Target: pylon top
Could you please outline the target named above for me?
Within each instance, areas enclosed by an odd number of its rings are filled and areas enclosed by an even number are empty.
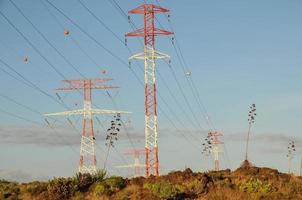
[[[159,6],[152,4],[144,4],[136,8],[129,11],[128,13],[131,14],[139,14],[156,13],[160,13],[169,12],[169,10]]]
[[[91,89],[107,89],[120,88],[116,86],[106,85],[105,85],[101,83],[107,82],[113,80],[112,78],[98,78],[94,79],[82,79],[68,80],[64,80],[62,81],[70,84],[70,86],[62,87],[55,89],[58,90],[76,90],[88,88]]]

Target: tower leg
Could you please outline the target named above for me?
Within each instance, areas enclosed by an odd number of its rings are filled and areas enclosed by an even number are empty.
[[[146,172],[146,177],[150,176],[149,175],[149,150],[146,146],[145,151],[146,151],[145,154],[145,162],[146,168],[145,166]]]
[[[92,119],[84,119],[83,122],[83,129],[81,143],[80,162],[79,172],[83,174],[86,173],[92,174],[96,172],[96,164],[95,145],[95,141],[93,131],[93,124]]]

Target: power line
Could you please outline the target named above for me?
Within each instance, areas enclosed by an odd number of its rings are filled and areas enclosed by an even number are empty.
[[[181,86],[180,88],[178,83],[178,89],[179,88],[184,98],[186,103],[194,118],[197,124],[198,127],[199,125],[199,128],[203,129],[200,125],[191,107],[188,101],[183,92]],[[127,19],[127,14],[126,14],[115,0],[107,0],[121,13],[122,17],[126,17]],[[180,105],[177,100],[172,93],[170,88],[169,88],[167,84],[165,84],[170,94],[171,95],[178,106]],[[135,28],[136,28],[136,26],[129,17],[128,20],[128,22],[132,25],[132,29]],[[159,75],[160,79],[165,83],[165,81],[162,77],[159,72],[159,70],[156,71],[160,74]],[[165,63],[172,69],[170,64],[167,62]],[[175,80],[178,82],[176,76],[174,76]],[[139,41],[141,44],[142,47],[143,45],[140,40]],[[181,106],[180,106],[181,108],[183,107]],[[171,110],[170,108],[169,110]],[[182,110],[184,110],[183,108]],[[186,113],[185,111],[184,113]],[[146,1],[145,2],[146,4]],[[113,2],[115,3],[112,3]],[[195,127],[195,124],[194,125]]]
[[[104,20],[102,20],[91,11],[81,0],[77,0],[81,5],[81,6],[85,8],[85,10],[89,12],[100,24],[102,24],[103,27],[105,27],[105,29],[111,33],[114,37],[122,43],[124,43],[119,37],[119,36],[112,31],[103,21]]]
[[[215,131],[215,128],[212,122],[211,122],[206,109],[204,105],[201,100],[199,93],[195,84],[191,76],[190,77],[186,76],[185,76],[190,88],[193,95],[199,107],[199,108],[209,127],[214,129]],[[183,72],[185,75],[188,69],[186,69],[188,65],[187,64],[180,47],[176,37],[176,34],[174,34],[174,38],[175,42],[171,39],[172,44],[177,55],[177,57],[181,66],[183,70]],[[164,14],[170,26],[170,29],[175,33],[172,23],[168,16],[165,14]],[[159,24],[162,28],[163,27],[157,18],[156,19],[156,20]],[[159,6],[160,6],[160,4],[158,0],[156,0]],[[176,44],[176,48],[175,46]]]
[[[109,54],[115,58],[120,62],[125,65],[127,65],[128,64],[124,62],[121,58],[117,56],[111,51],[102,44],[92,36],[80,26],[76,23],[69,17],[57,7],[52,3],[48,0],[45,0],[48,4],[56,10],[67,19],[82,32],[86,35],[97,44],[102,48]]]
[[[36,85],[27,79],[22,75],[16,71],[9,65],[1,59],[0,58],[0,62],[19,75],[22,79],[19,79],[13,75],[9,73],[1,68],[0,69],[1,70],[7,74],[12,77],[16,80],[24,84],[33,89],[34,89],[50,98],[56,102],[62,105],[63,104],[64,107],[68,109],[67,105],[64,105],[64,102],[61,102],[56,99],[50,95],[45,92]],[[15,103],[16,104],[25,108],[32,111],[33,112],[41,114],[40,112],[33,109],[12,99],[4,95],[0,95],[3,97]],[[16,118],[23,119],[21,120],[27,121],[33,123],[37,123],[33,121],[28,119],[3,110],[1,111]],[[56,131],[53,127],[49,126],[49,127],[55,131],[58,137],[59,137],[57,132]],[[79,130],[74,127],[73,127],[76,131],[77,133],[81,132]],[[102,151],[99,146],[97,145],[98,148]],[[59,139],[58,141],[60,141]]]
[[[55,69],[56,69],[36,47],[31,43],[29,39],[25,37],[25,35],[9,20],[1,11],[1,14],[12,27],[23,37],[38,54],[51,66]],[[10,67],[10,69],[11,69],[25,80],[27,81],[25,82],[21,80],[21,82],[25,83],[28,86],[37,89],[44,94],[50,97],[58,103],[62,104],[56,100],[51,96],[46,93],[34,84],[28,80],[23,77],[25,76],[23,76],[14,70]],[[71,64],[64,56],[63,54],[60,53],[49,41],[29,20],[16,5],[12,2],[12,3],[22,14],[31,24],[35,29],[52,47],[56,49],[57,53],[58,53],[63,57],[64,57],[64,60]],[[56,72],[64,78],[65,78],[64,75],[57,70],[55,70]],[[4,71],[15,79],[20,80],[14,76],[13,76],[5,71],[6,70],[1,70]],[[1,62],[5,65],[9,67],[8,65],[1,60]],[[78,72],[80,73],[79,70]],[[31,84],[28,84],[29,83]]]
[[[197,101],[202,114],[206,120],[208,126],[216,131],[215,125],[209,116],[206,108],[204,104],[201,99],[195,83],[192,78],[191,75],[189,80],[191,80],[192,87],[190,87],[193,94],[194,94],[194,89],[197,96]],[[186,73],[185,66],[187,67],[187,65],[186,60],[185,60],[179,44],[175,34],[174,33],[174,37],[176,45],[180,53],[181,59],[180,59],[176,49],[173,41],[171,40],[175,50],[177,54],[177,56],[182,67],[184,73]],[[168,16],[165,13],[165,16],[167,20],[171,30],[175,33],[172,23]],[[229,164],[230,165],[229,157],[227,151],[226,144],[224,143],[223,145],[225,149],[226,156]],[[157,4],[160,6],[159,0],[156,0]],[[204,110],[205,114],[202,112],[202,108]],[[181,61],[182,58],[183,64]],[[185,78],[188,80],[188,77]],[[157,18],[156,20],[158,21]],[[193,87],[193,91],[192,89]],[[188,82],[189,84],[189,81]]]
[[[124,127],[126,131],[128,139],[129,139],[130,142],[134,149],[134,144],[129,135],[127,130],[126,129],[126,127]],[[116,104],[110,95],[108,95],[111,101],[114,103],[115,107],[117,107]],[[103,23],[103,27],[104,25],[109,32],[110,30],[112,34],[113,34],[115,33],[111,31],[111,29],[110,29]],[[79,3],[81,3],[82,7],[83,5],[90,13],[90,11],[80,0]],[[78,45],[77,45],[83,52],[84,53],[88,56],[87,52],[86,54],[85,51]],[[117,37],[119,36],[115,35],[116,38],[120,40],[121,43],[122,41]],[[98,20],[101,24],[102,22],[101,20]],[[108,94],[108,92],[106,89],[106,93]],[[72,38],[75,43],[76,41]],[[94,15],[93,13],[90,14]],[[94,63],[97,65],[95,62]]]
[[[20,14],[25,18],[27,22],[31,24],[31,25],[34,29],[48,44],[49,45],[61,56],[66,63],[70,66],[79,74],[83,77],[85,78],[85,77],[71,62],[56,48],[46,37],[32,22],[23,12],[12,0],[9,0],[13,6],[17,9]]]
[[[36,26],[29,20],[19,8],[19,7],[15,6],[17,5],[15,4],[10,0],[9,0],[14,6],[22,15],[32,26],[40,35],[57,53],[67,62],[70,66],[82,76],[84,77],[84,75],[79,72],[67,59],[54,45],[52,45],[50,41],[46,38],[42,32],[38,30]],[[25,40],[28,41],[30,44],[30,41],[29,40]],[[22,32],[17,31],[20,33]],[[32,44],[31,46],[33,47]],[[50,62],[49,63],[50,65]]]
[[[39,122],[29,119],[23,117],[9,112],[4,110],[0,108],[0,110],[1,112],[6,114],[15,118],[21,119],[22,120],[33,124],[37,124],[41,125]]]
[[[28,122],[39,126],[42,127],[44,127],[44,124],[30,119],[23,117],[7,111],[0,108],[0,112],[1,112],[12,117]],[[76,152],[73,148],[72,146],[68,145],[67,141],[66,141],[61,137],[59,138],[61,139],[57,141],[61,141],[63,140],[66,144],[66,145],[70,147],[73,152]],[[52,127],[48,127],[52,129],[57,137],[59,137],[58,134],[58,132]],[[20,104],[19,102],[18,104]]]
[[[1,94],[0,95],[1,97],[9,101],[14,103],[15,104],[28,110],[39,115],[43,116],[43,113],[30,107],[15,100],[5,95]],[[0,109],[1,112],[16,118],[32,123],[37,124],[43,127],[44,124],[28,119],[23,117],[6,111],[2,109]],[[54,127],[50,126],[47,127],[51,128],[55,133],[56,131],[56,135],[59,139],[58,141],[64,140],[63,141],[67,144],[68,144],[61,136],[60,138],[57,132]],[[72,126],[76,132],[79,132],[78,129],[75,128],[75,126]],[[104,151],[100,148],[101,147],[97,145],[98,149],[102,151]],[[73,151],[77,153],[74,149],[70,146]],[[124,161],[123,158],[122,160]]]
[[[111,51],[108,49],[92,36],[80,26],[76,23],[68,16],[62,11],[48,0],[45,0],[46,2],[61,14],[67,19],[82,32],[86,35],[98,45],[106,51],[115,58],[120,61],[123,65],[128,66],[121,58],[116,55]],[[132,68],[130,68],[132,72],[135,76],[136,78],[141,84],[143,87],[143,84],[141,80],[139,79],[138,75],[134,72]],[[160,107],[158,108],[161,110],[162,110]],[[166,116],[168,117],[167,114]],[[163,112],[165,111],[161,111]],[[170,119],[169,121],[171,121]]]
[[[85,78],[85,76],[74,67],[68,59],[67,61],[67,58],[52,44],[45,36],[42,32],[38,30],[36,26],[30,21],[28,17],[25,16],[25,15],[15,3],[11,0],[9,0],[14,6],[21,14],[32,26],[46,42],[61,56],[71,67],[83,77]],[[132,140],[131,143],[133,146]],[[85,6],[84,4],[81,5]],[[81,3],[80,0],[79,2]]]
[[[44,91],[42,89],[18,72],[12,67],[7,63],[5,62],[0,58],[0,63],[1,63],[12,71],[20,77],[22,79],[20,79],[6,71],[7,70],[3,70],[3,68],[0,68],[4,72],[15,79],[16,80],[26,85],[31,88],[36,90],[41,93],[50,98],[57,103],[66,108],[69,109],[68,106],[64,105],[63,103],[59,101],[55,98]]]
[[[81,5],[103,26],[112,34],[122,43],[124,42],[108,27],[108,26],[98,17],[85,5],[80,1],[82,0],[78,0]],[[169,105],[160,94],[158,92],[159,96],[169,110],[175,117],[177,119],[179,123],[183,125],[182,121],[180,120],[179,119],[173,110],[171,109]],[[121,15],[125,16],[126,15],[119,5],[118,5],[116,1],[114,1],[116,5],[117,5],[119,10],[124,14]],[[171,90],[166,83],[165,85],[170,93],[174,97],[174,96],[171,91]],[[132,54],[132,53],[131,49],[127,46],[126,46],[130,54]],[[197,120],[197,119],[193,112],[191,106],[190,109],[194,116],[195,120]],[[135,28],[135,24],[130,20],[129,21]],[[160,74],[160,78],[164,83],[165,81]],[[137,62],[135,63],[140,67],[138,68],[142,70],[140,66],[139,66]],[[201,129],[203,128],[198,123],[198,122],[197,123]],[[176,98],[173,98],[176,102],[177,101]],[[178,105],[180,105],[179,102]],[[158,72],[159,74],[159,71]]]
[[[21,36],[35,51],[37,53],[45,60],[45,62],[49,64],[56,73],[64,79],[66,79],[66,78],[52,63],[40,52],[26,36],[11,22],[2,12],[3,11],[0,11],[0,15],[17,31]]]
[[[2,13],[1,14],[16,31],[24,38],[37,53],[53,68],[57,73],[65,78],[64,75],[57,70],[43,54],[35,47],[15,25]],[[72,21],[71,19],[58,9],[55,7],[58,11],[70,20],[71,20],[71,22],[79,28],[87,35],[96,42],[103,47],[105,47],[101,44],[95,39],[85,31],[79,26]],[[111,52],[109,51],[112,55],[118,58],[118,57]],[[53,6],[48,0],[46,0],[49,4]],[[125,64],[120,58],[118,59]],[[138,78],[136,74],[136,73],[133,72],[136,76]],[[45,36],[44,39],[46,39]],[[39,32],[41,33],[40,30]]]

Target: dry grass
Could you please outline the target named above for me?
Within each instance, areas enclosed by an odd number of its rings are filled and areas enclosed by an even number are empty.
[[[163,176],[157,177],[151,177],[147,179],[142,177],[128,180],[120,177],[106,177],[100,176],[96,179],[87,177],[84,179],[80,179],[76,176],[72,178],[57,178],[47,182],[34,182],[26,184],[21,184],[4,181],[0,181],[0,199],[47,200],[63,199],[80,200],[152,200],[169,199],[174,200],[188,199],[211,200],[281,200],[302,199],[302,178],[291,175],[280,173],[275,169],[253,167],[245,162],[242,167],[234,171],[226,170],[217,172],[213,171],[205,173],[195,173],[188,169],[184,171],[175,171]]]

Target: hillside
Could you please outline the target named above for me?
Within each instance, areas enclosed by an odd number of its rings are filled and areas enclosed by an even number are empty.
[[[84,176],[77,175],[70,178],[55,178],[47,182],[34,182],[21,184],[2,180],[0,184],[0,199],[51,200],[58,200],[67,199],[78,200],[82,199],[125,200],[131,199],[138,200],[183,199],[214,200],[226,200],[224,199],[240,200],[244,199],[251,200],[262,199],[273,200],[302,199],[302,178],[292,175],[281,173],[276,170],[268,168],[249,167],[247,168],[240,168],[234,171],[226,170],[215,172],[199,173],[195,173],[188,169],[184,171],[176,171],[159,177],[124,179],[120,177],[106,177],[104,173],[100,171],[95,176],[82,175]]]

